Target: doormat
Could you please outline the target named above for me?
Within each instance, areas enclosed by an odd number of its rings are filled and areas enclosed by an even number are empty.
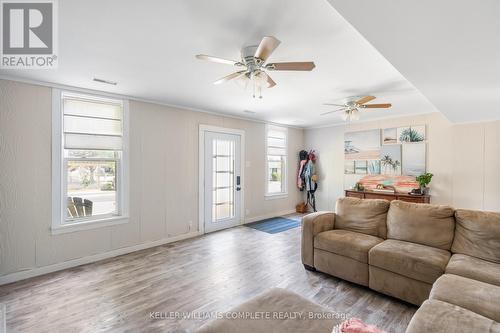
[[[271,234],[275,234],[294,228],[298,227],[302,224],[300,220],[296,220],[280,217],[275,217],[267,219],[247,224],[244,226],[251,228]]]

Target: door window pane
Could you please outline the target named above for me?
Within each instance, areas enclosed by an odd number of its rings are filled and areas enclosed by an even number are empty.
[[[213,142],[213,173],[212,177],[213,181],[213,196],[212,219],[215,223],[216,221],[234,217],[234,178],[235,146],[234,141],[226,140],[221,140],[215,139]]]

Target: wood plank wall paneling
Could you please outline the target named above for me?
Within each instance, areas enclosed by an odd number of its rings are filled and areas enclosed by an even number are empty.
[[[0,276],[49,266],[142,244],[147,244],[155,240],[190,234],[198,230],[198,128],[200,123],[244,130],[246,134],[245,204],[247,211],[245,218],[250,219],[293,209],[303,194],[294,190],[295,178],[296,153],[303,147],[303,129],[289,128],[289,140],[288,197],[275,200],[264,200],[265,168],[265,123],[231,118],[144,102],[130,101],[130,218],[128,223],[70,234],[52,235],[50,230],[51,224],[51,91],[49,87],[4,80],[0,80],[0,196]]]

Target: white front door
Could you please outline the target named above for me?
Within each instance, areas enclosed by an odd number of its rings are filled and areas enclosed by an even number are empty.
[[[241,220],[241,186],[242,182],[241,175],[241,135],[230,134],[206,131],[204,137],[204,226],[205,232],[210,232],[239,225]]]

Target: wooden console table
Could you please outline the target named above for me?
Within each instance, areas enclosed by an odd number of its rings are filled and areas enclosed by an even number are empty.
[[[390,201],[395,200],[399,200],[408,202],[419,203],[430,203],[430,195],[420,195],[416,196],[403,193],[390,193],[370,191],[365,191],[345,190],[345,197],[354,197],[364,199],[385,199]]]

